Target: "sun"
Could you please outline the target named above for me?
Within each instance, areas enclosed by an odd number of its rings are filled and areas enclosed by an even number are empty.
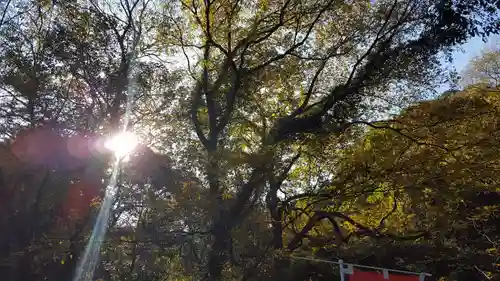
[[[105,148],[113,152],[118,159],[122,159],[130,154],[135,148],[139,143],[138,137],[134,133],[130,132],[122,132],[113,136],[107,140],[104,144]]]

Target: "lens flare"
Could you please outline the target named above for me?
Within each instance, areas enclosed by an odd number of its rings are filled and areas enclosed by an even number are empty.
[[[138,137],[134,133],[130,132],[122,132],[112,137],[104,143],[105,148],[113,152],[117,159],[121,159],[125,157],[133,151],[139,143]]]

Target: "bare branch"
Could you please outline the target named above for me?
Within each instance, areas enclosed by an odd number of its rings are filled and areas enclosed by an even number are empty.
[[[296,236],[291,240],[287,246],[288,250],[293,250],[297,248],[300,244],[303,238],[305,238],[308,232],[320,221],[324,219],[334,220],[336,218],[346,221],[357,228],[358,230],[349,234],[344,240],[338,242],[347,242],[353,235],[358,236],[369,236],[375,238],[386,238],[398,240],[412,240],[420,238],[428,235],[428,232],[423,232],[412,235],[406,236],[401,236],[388,233],[383,233],[376,229],[372,229],[358,222],[346,215],[342,213],[334,211],[315,211],[313,216],[309,220],[308,222]]]
[[[5,18],[6,15],[10,5],[11,1],[12,0],[8,0],[6,4],[2,13],[2,15],[0,19],[0,28],[3,25]]]
[[[377,228],[379,230],[384,227],[385,220],[394,213],[397,209],[397,201],[396,197],[393,197],[393,201],[394,200],[392,209],[381,219]]]
[[[380,35],[384,32],[387,25],[396,7],[398,1],[396,0],[395,0],[388,13],[381,27],[377,33],[374,40],[366,52],[358,59],[354,65],[350,75],[345,85],[349,85],[353,78],[355,74],[358,67],[366,57],[371,54],[371,52],[375,47],[379,41],[379,40],[384,37]]]
[[[268,60],[261,64],[254,67],[249,70],[251,72],[255,72],[269,65],[270,64],[283,58],[295,51],[295,50],[301,46],[308,40],[311,33],[323,14],[328,10],[330,6],[334,1],[330,0],[318,13],[312,22],[310,23],[305,35],[304,36],[301,41],[295,44],[287,50],[282,54],[276,56]],[[253,43],[257,42],[258,41],[253,41]]]
[[[435,147],[445,151],[450,153],[453,149],[448,148],[437,144],[429,143],[421,141],[414,137],[406,133],[405,133],[403,128],[395,128],[389,125],[376,125],[372,123],[364,121],[353,121],[355,122],[351,122],[351,124],[363,124],[376,129],[385,129],[390,130],[410,140],[418,145],[429,146]]]

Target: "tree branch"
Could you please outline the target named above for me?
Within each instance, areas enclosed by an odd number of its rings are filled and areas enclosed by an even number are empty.
[[[350,233],[347,237],[344,237],[342,242],[347,242],[353,235],[360,236],[369,236],[375,238],[386,238],[398,240],[412,240],[420,238],[429,235],[427,231],[413,235],[405,236],[401,236],[393,234],[380,232],[378,229],[372,229],[358,222],[346,215],[342,213],[334,211],[315,211],[313,215],[299,233],[297,233],[293,239],[288,243],[287,249],[291,251],[297,248],[300,244],[303,238],[305,238],[309,231],[320,221],[324,219],[329,219],[331,223],[337,218],[345,221],[356,227],[358,230]],[[336,222],[333,226],[336,230],[340,230],[340,227],[335,227]],[[338,237],[342,237],[342,233],[338,233]]]

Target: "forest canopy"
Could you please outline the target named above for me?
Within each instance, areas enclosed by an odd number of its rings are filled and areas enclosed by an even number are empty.
[[[500,278],[500,257],[498,253],[500,194],[498,188],[500,104],[499,85],[500,55],[493,49],[472,60],[463,75],[466,87],[439,94],[436,89],[452,83],[453,71],[445,62],[456,48],[475,36],[485,39],[500,32],[500,5],[495,0],[181,0],[164,1],[154,0],[7,0],[0,3],[0,209],[0,277],[14,281],[73,280],[100,209],[104,208],[112,177],[117,180],[99,260],[92,280],[112,281],[209,280],[336,280],[339,270],[329,265],[292,259],[297,256],[331,260],[340,258],[352,262],[431,273],[436,280],[479,280]],[[113,155],[102,143],[123,129],[135,133],[141,142],[112,175]]]

